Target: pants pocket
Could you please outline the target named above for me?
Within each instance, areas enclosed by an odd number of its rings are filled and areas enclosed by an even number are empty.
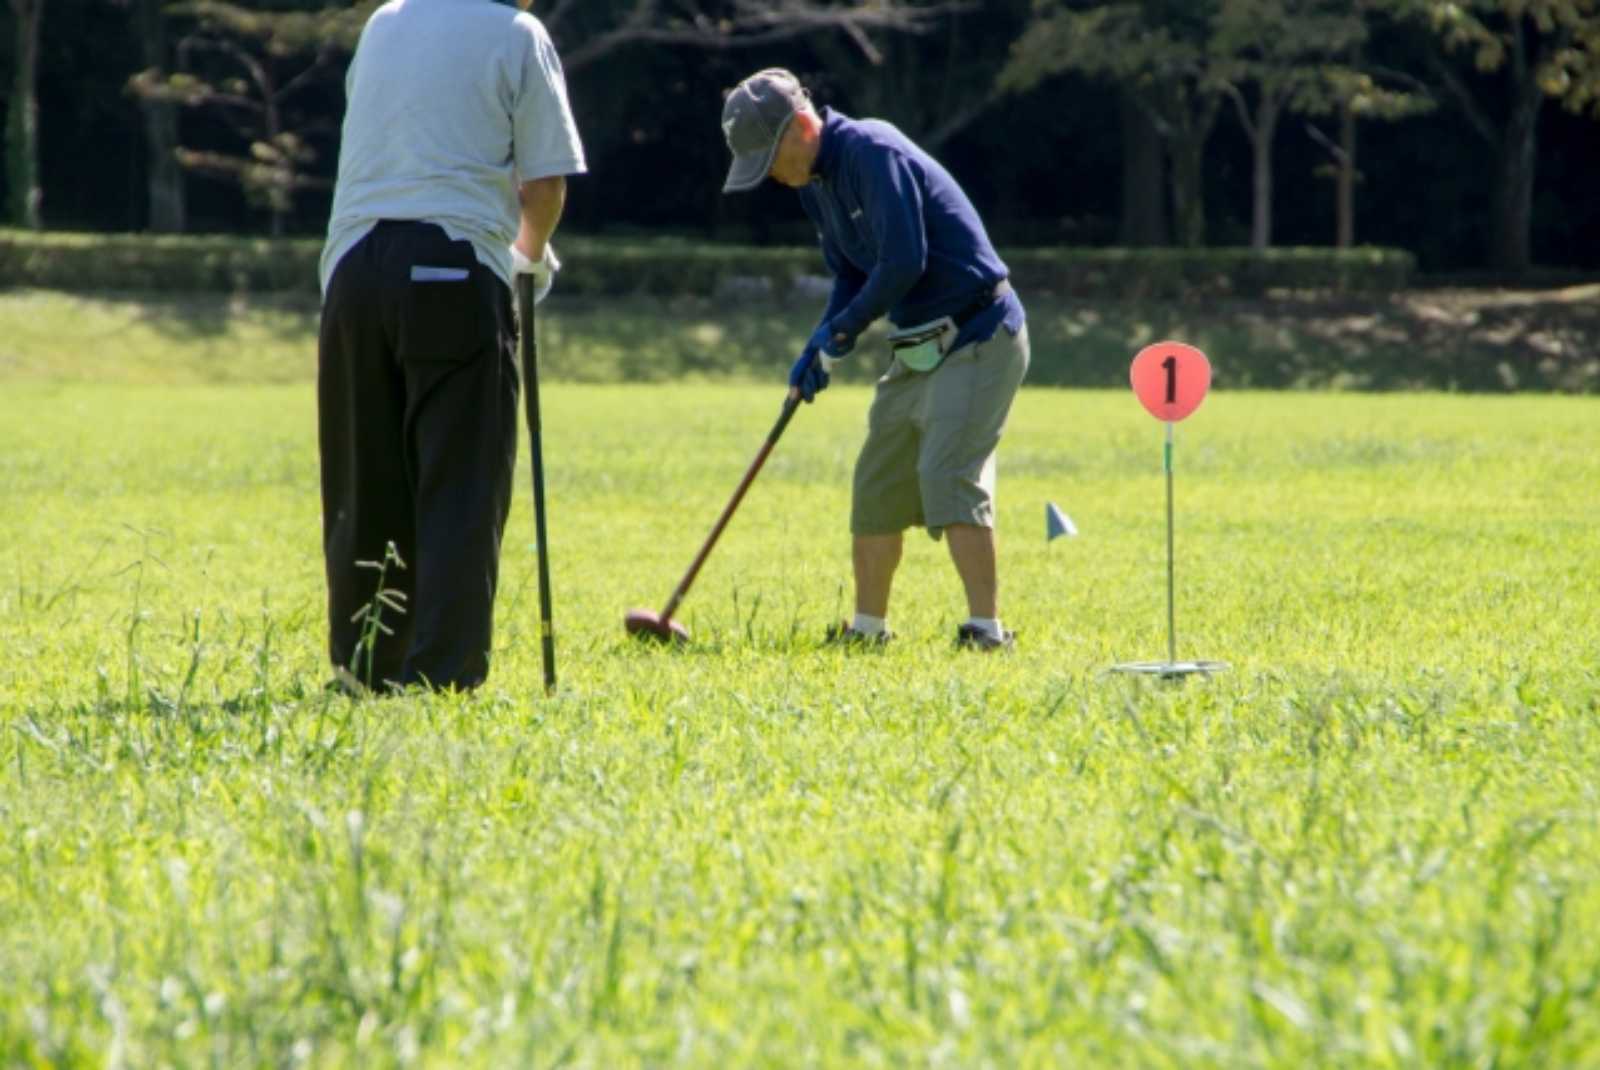
[[[502,286],[488,269],[475,263],[469,264],[415,264],[405,290],[399,320],[398,352],[402,363],[457,363],[467,361],[494,349],[499,330],[495,288]]]

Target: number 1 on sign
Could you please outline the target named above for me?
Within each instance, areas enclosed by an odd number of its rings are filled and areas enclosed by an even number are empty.
[[[1201,403],[1210,385],[1211,372],[1209,363],[1202,351],[1182,343],[1167,341],[1147,346],[1139,352],[1130,368],[1130,382],[1141,403],[1151,415],[1165,422],[1177,422],[1183,420]]]

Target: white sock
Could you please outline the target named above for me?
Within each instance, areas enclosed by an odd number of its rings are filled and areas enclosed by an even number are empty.
[[[969,617],[966,622],[967,627],[981,630],[991,638],[997,640],[1003,640],[1004,632],[1000,618],[991,618]]]
[[[851,627],[857,633],[867,636],[875,636],[887,632],[886,618],[868,615],[858,612],[854,616]]]

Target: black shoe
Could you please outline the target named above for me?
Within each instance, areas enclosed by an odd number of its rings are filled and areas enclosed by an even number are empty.
[[[1013,649],[1015,641],[1015,632],[1004,630],[1001,638],[995,638],[986,631],[974,625],[963,624],[957,627],[956,648],[989,652]]]
[[[870,635],[855,630],[848,621],[828,626],[823,643],[830,645],[840,645],[854,647],[883,647],[893,640],[894,634],[890,631]]]

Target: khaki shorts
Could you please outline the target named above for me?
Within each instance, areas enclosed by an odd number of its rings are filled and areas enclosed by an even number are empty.
[[[854,475],[851,526],[853,535],[896,534],[914,526],[924,526],[936,540],[951,523],[992,528],[995,475],[995,452],[1013,400],[1030,364],[1026,325],[1013,337],[1002,325],[988,341],[954,351],[931,373],[913,372],[896,359],[878,383],[868,420],[868,436],[858,458]]]

